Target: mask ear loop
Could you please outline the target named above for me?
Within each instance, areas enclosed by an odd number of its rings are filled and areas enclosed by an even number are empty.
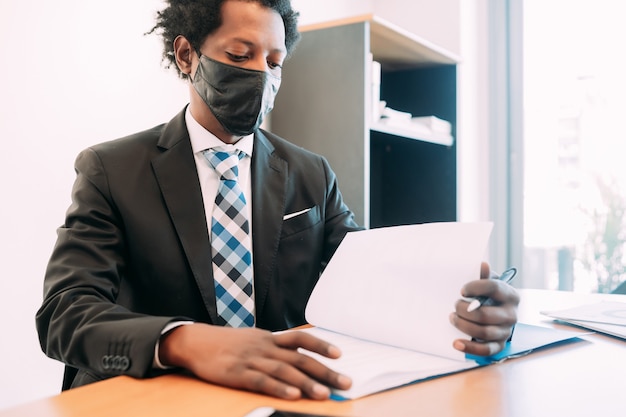
[[[192,45],[190,41],[190,43],[192,48],[195,52],[199,60],[202,55],[203,55],[201,51],[199,46],[194,42]]]
[[[202,54],[199,48],[194,45],[191,45],[199,60],[201,59]],[[193,77],[191,72],[188,74],[187,74],[190,80],[193,81]]]

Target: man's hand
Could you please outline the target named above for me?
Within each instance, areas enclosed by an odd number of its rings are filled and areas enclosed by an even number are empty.
[[[456,311],[449,316],[452,324],[460,330],[472,337],[472,341],[460,339],[455,340],[453,345],[458,350],[475,355],[486,356],[494,354],[502,350],[510,336],[517,319],[517,309],[519,302],[519,296],[516,290],[508,284],[495,279],[490,279],[490,269],[488,263],[482,263],[481,268],[481,279],[470,282],[464,286],[461,292],[463,297],[472,297],[483,296],[488,297],[491,301],[490,305],[485,305],[471,312],[467,312],[468,302],[462,299],[456,302]]]
[[[312,358],[296,350],[300,348],[331,358],[338,358],[341,353],[337,347],[304,332],[288,332],[277,334],[254,328],[236,329],[197,323],[178,327],[163,337],[160,344],[159,355],[161,362],[165,365],[185,368],[201,379],[220,385],[257,392],[285,399],[296,399],[304,397],[315,399],[326,399],[331,394],[328,386],[346,390],[351,384],[350,378],[336,373]]]

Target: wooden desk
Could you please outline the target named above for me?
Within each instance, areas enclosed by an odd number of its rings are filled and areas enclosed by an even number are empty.
[[[359,399],[345,402],[303,400],[292,402],[215,386],[187,377],[171,375],[145,380],[138,380],[128,377],[120,377],[75,389],[50,398],[40,400],[0,412],[0,417],[34,416],[41,417],[101,416],[200,417],[240,417],[256,407],[265,406],[339,416],[387,417],[418,416],[456,417],[461,416],[499,417],[576,416],[625,416],[624,398],[626,385],[626,341],[597,334],[582,336],[583,341],[548,349],[502,363],[424,382]],[[607,298],[606,295],[582,294],[537,290],[521,290],[520,321],[528,323],[552,325],[551,321],[537,313],[542,309],[559,309]],[[608,296],[613,300],[626,302],[626,296]]]

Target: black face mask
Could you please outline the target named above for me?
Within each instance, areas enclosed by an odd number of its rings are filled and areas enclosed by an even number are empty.
[[[229,65],[214,60],[200,54],[200,61],[193,79],[192,84],[200,96],[220,123],[229,133],[239,136],[245,136],[250,134],[260,126],[264,118],[271,110],[274,104],[274,99],[280,87],[281,79],[262,71],[252,70]]]

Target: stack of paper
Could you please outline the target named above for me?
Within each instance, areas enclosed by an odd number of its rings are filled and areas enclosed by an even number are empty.
[[[425,140],[437,143],[448,144],[452,144],[453,140],[451,132],[452,128],[451,123],[435,116],[425,116],[415,117],[410,113],[396,110],[387,106],[385,101],[380,101],[380,113],[381,117],[378,124],[379,125],[393,128],[401,135],[409,137],[418,137]]]
[[[425,128],[430,130],[433,134],[444,135],[451,135],[451,123],[445,120],[439,118],[435,116],[422,116],[418,117],[412,117],[411,122],[413,124],[425,127]]]
[[[563,322],[607,334],[626,339],[626,303],[620,302],[603,301],[598,303],[588,304],[569,309],[554,311],[542,311],[543,314]]]

